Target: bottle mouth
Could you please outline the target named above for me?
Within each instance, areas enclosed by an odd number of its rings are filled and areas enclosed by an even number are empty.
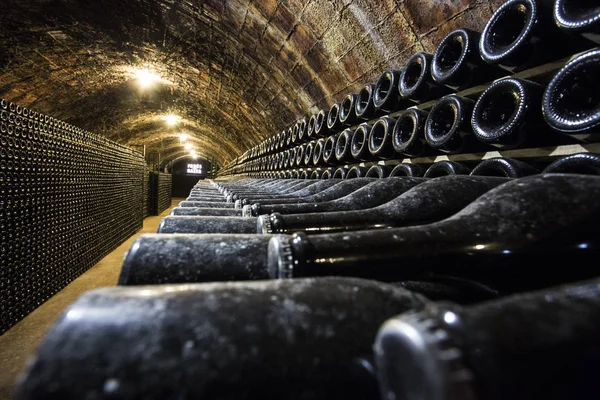
[[[511,78],[498,81],[493,84],[481,95],[476,104],[472,116],[472,123],[475,135],[481,140],[486,141],[494,141],[501,137],[511,134],[518,126],[526,109],[526,105],[528,101],[525,89],[521,83]]]
[[[409,112],[407,112],[400,115],[394,127],[393,136],[393,143],[394,147],[397,152],[401,152],[407,148],[412,142],[415,138],[415,133],[417,126],[414,114]]]
[[[335,150],[336,158],[341,161],[347,152],[348,138],[348,132],[344,131],[337,139],[335,146]]]
[[[332,177],[332,172],[330,170],[326,170],[322,173],[321,178],[321,179],[325,180],[333,178]]]
[[[372,85],[367,85],[362,88],[358,94],[355,106],[357,116],[362,116],[367,110],[370,102],[372,102],[372,93],[373,95]]]
[[[393,88],[393,74],[386,70],[382,75],[377,82],[375,91],[374,96],[374,106],[378,107],[384,104],[389,97],[391,92]]]
[[[314,143],[310,143],[306,146],[305,150],[304,159],[304,163],[307,165],[309,165],[311,161],[314,147]]]
[[[326,140],[324,145],[323,148],[323,157],[326,162],[330,162],[332,158],[335,154],[334,148],[335,146],[335,138],[332,136]]]
[[[323,145],[321,141],[318,141],[315,145],[313,151],[313,164],[317,165],[322,155]]]
[[[315,170],[311,173],[310,178],[311,179],[320,179],[321,177],[321,171],[319,170]]]
[[[339,109],[339,104],[335,103],[331,108],[328,114],[327,119],[327,125],[329,129],[333,128],[337,122]]]
[[[303,170],[304,171],[301,171],[299,175],[299,179],[307,179],[307,171]]]
[[[382,119],[380,119],[372,126],[369,137],[369,150],[374,153],[378,153],[384,145],[388,132],[387,126],[386,122]]]
[[[600,50],[595,50],[584,54],[571,61],[561,70],[555,76],[547,87],[544,94],[543,107],[545,119],[551,127],[557,130],[567,132],[579,132],[600,125]]]
[[[315,130],[317,116],[316,115],[312,115],[308,122],[307,127],[307,133],[309,137],[313,135]]]
[[[324,125],[323,124],[325,121],[325,112],[326,111],[322,110],[316,115],[314,130],[315,134],[316,133],[320,132]]]
[[[561,158],[554,162],[544,169],[543,173],[570,173],[588,175],[600,175],[600,156],[588,153],[579,153]]]
[[[451,99],[441,99],[430,112],[426,124],[427,140],[434,145],[440,145],[444,143],[454,134],[458,127],[458,119],[459,111],[457,102],[456,102]]]
[[[347,171],[343,168],[339,168],[335,170],[333,174],[333,179],[345,179],[347,174]]]
[[[417,62],[413,62],[407,66],[403,75],[403,90],[408,91],[412,90],[418,84],[422,77],[424,73],[424,69],[421,64]]]
[[[352,138],[351,147],[351,153],[354,158],[359,157],[363,150],[366,140],[366,134],[365,129],[362,125],[361,127],[357,128]]]
[[[344,99],[341,104],[339,114],[340,112],[340,119],[343,123],[344,122],[348,119],[351,113],[351,112],[355,105],[355,95],[349,95],[344,98]]]
[[[554,13],[555,20],[560,28],[578,31],[600,23],[600,6],[592,5],[593,2],[589,0],[563,0],[555,2]]]
[[[347,172],[345,180],[346,179],[351,179],[358,178],[362,176],[362,172],[361,171],[358,167],[354,166]]]
[[[296,153],[296,163],[297,165],[301,165],[302,162],[304,157],[304,147],[298,147]]]
[[[457,30],[450,33],[440,44],[433,58],[432,67],[432,74],[434,79],[442,83],[455,71],[465,58],[469,45],[468,43],[469,39],[467,34],[462,30]]]

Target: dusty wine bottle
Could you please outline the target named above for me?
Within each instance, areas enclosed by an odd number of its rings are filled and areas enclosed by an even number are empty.
[[[398,87],[400,72],[395,70],[387,70],[379,78],[375,86],[373,94],[373,103],[376,109],[376,110],[389,113],[401,108],[402,104]]]
[[[554,18],[559,27],[565,31],[571,33],[579,33],[588,39],[596,43],[600,43],[600,7],[592,2],[577,0],[556,0],[554,7]]]
[[[582,141],[598,141],[600,130],[600,95],[597,90],[600,83],[600,49],[596,49],[580,55],[566,64],[553,78],[545,90],[542,101],[544,117],[546,121],[554,130],[571,136]]]
[[[356,113],[355,107],[357,99],[357,94],[348,94],[341,103],[339,111],[340,115],[340,121],[344,124],[350,126],[354,125],[358,120]]]
[[[392,139],[392,144],[394,149],[397,153],[405,155],[409,157],[418,157],[424,155],[428,149],[425,138],[424,129],[428,113],[424,111],[412,108],[409,108],[399,115],[393,128]]]
[[[434,81],[431,75],[431,65],[432,55],[424,52],[419,52],[414,55],[408,60],[406,65],[400,74],[398,81],[398,90],[402,98],[408,100],[418,103],[424,102],[428,100],[437,98],[448,92],[448,90]]]
[[[368,150],[372,157],[376,159],[384,159],[391,158],[397,155],[394,147],[392,143],[392,132],[396,123],[395,119],[385,116],[387,117],[382,117],[374,123],[370,130],[367,142],[368,146]]]
[[[428,305],[424,310],[405,313],[386,322],[377,334],[374,352],[382,398],[389,399],[424,400],[462,398],[501,399],[553,399],[586,398],[600,391],[594,367],[600,359],[600,331],[596,322],[600,317],[600,281],[596,279],[557,287],[537,292],[516,295],[468,307],[463,307],[447,302]]]
[[[347,162],[352,160],[351,145],[352,141],[352,137],[354,134],[354,130],[346,129],[337,137],[335,148],[335,155],[338,162],[342,163]]]
[[[365,175],[365,177],[370,178],[377,178],[379,179],[388,177],[391,171],[391,168],[385,165],[372,165],[367,171]]]
[[[48,334],[22,379],[15,398],[20,400],[57,398],[72,399],[116,397],[123,399],[177,398],[183,396],[200,399],[249,398],[305,399],[322,400],[336,398],[353,399],[378,398],[377,384],[369,362],[372,343],[379,326],[390,316],[421,308],[428,302],[424,297],[393,285],[357,279],[327,278],[290,281],[244,282],[107,288],[88,292],[69,307]],[[354,332],[347,336],[340,332]]]
[[[472,170],[470,175],[475,176],[494,176],[512,178],[518,178],[534,174],[538,172],[537,169],[526,163],[525,162],[509,158],[502,158],[498,157],[485,160],[482,161]]]
[[[597,221],[600,216],[600,205],[595,200],[600,193],[600,178],[595,176],[568,174],[543,174],[512,180],[487,192],[454,216],[436,223],[411,227],[314,235],[296,234],[291,237],[272,238],[269,244],[269,269],[272,277],[287,278],[306,276],[354,276],[380,280],[401,280],[440,275],[462,278],[479,282],[502,293],[519,292],[597,276],[597,268],[587,260],[597,255],[600,235]],[[544,265],[543,273],[539,271],[538,265]]]
[[[459,153],[470,147],[474,147],[472,138],[473,134],[473,130],[471,126],[471,118],[473,107],[476,102],[470,99],[453,95],[449,95],[440,99],[431,110],[428,115],[425,124],[425,137],[427,144],[432,148],[447,153]]]
[[[355,104],[355,112],[358,118],[368,120],[372,118],[376,114],[375,106],[373,102],[373,94],[375,90],[375,84],[369,83],[364,86],[359,92]]]
[[[353,133],[350,148],[352,157],[356,160],[361,161],[365,161],[370,160],[374,158],[369,151],[368,141],[372,126],[366,123],[362,123]]]
[[[326,121],[327,129],[331,131],[336,131],[341,128],[343,124],[340,118],[340,103],[334,103],[329,110]]]
[[[414,177],[421,177],[425,174],[425,169],[421,165],[417,164],[400,163],[394,167],[390,173],[390,177],[399,177],[403,176]]]
[[[480,33],[466,28],[460,28],[449,33],[439,44],[431,62],[431,73],[432,77],[437,83],[445,85],[455,90],[462,90],[475,85],[493,80],[506,74],[506,72],[500,69],[485,63],[480,56],[479,49]]]
[[[570,173],[590,175],[600,175],[600,155],[593,153],[579,153],[562,157],[552,163],[545,168],[543,172],[546,173]]]

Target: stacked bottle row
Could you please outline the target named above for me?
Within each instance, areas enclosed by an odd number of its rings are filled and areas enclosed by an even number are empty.
[[[140,154],[101,137],[45,115],[0,99],[0,334],[6,330],[94,264],[140,228],[142,224],[142,184],[144,169],[144,160]]]
[[[171,197],[172,189],[172,175],[167,173],[155,172],[150,172],[148,176],[149,192],[149,215],[160,215],[165,210],[171,206],[172,196]]]
[[[600,50],[590,48],[594,43],[572,34],[574,30],[583,31],[587,39],[595,39],[595,21],[600,18],[600,13],[596,6],[570,5],[558,0],[554,6],[538,0],[509,0],[494,13],[482,33],[458,28],[443,39],[434,54],[416,53],[401,71],[391,70],[384,72],[376,83],[367,85],[357,94],[348,94],[342,101],[303,120],[248,151],[224,170],[221,174],[235,174],[311,166],[338,166],[366,161],[478,152],[494,149],[532,148],[598,140],[599,111],[596,90],[600,60]],[[585,51],[567,63],[553,76],[548,76],[546,69],[536,72],[531,68],[578,52]],[[464,90],[493,80],[484,90]]]
[[[67,398],[168,398],[180,396],[208,399],[237,398],[330,399],[565,398],[599,392],[594,366],[598,361],[600,297],[597,267],[590,261],[598,257],[600,210],[600,155],[585,153],[559,158],[549,164],[530,166],[503,159],[490,160],[474,169],[480,172],[425,178],[413,176],[322,180],[236,179],[197,183],[190,196],[162,220],[157,234],[144,234],[134,242],[123,262],[118,288],[99,289],[83,296],[67,310],[45,339],[21,382],[16,399]]]

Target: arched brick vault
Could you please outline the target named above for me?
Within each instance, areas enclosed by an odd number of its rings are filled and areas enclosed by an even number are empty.
[[[400,68],[415,51],[431,51],[446,33],[460,25],[479,30],[502,0],[220,0],[3,0],[0,12],[0,96],[103,135],[127,145],[145,144],[150,155],[160,152],[163,160],[180,156],[183,151],[177,133],[183,129],[190,135],[198,153],[223,164],[264,139],[288,126],[300,117],[332,104],[389,68]],[[132,67],[147,67],[155,70],[165,82],[148,91],[141,92],[127,71]],[[183,118],[177,128],[167,128],[161,117],[171,112]]]

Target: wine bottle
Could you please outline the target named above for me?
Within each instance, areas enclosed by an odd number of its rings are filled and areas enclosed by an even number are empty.
[[[183,216],[179,215],[177,216],[170,216],[162,218],[158,228],[157,233],[162,234],[171,234],[175,233],[186,234],[234,233],[247,234],[252,234],[256,233],[256,222],[254,219],[240,216],[238,217],[224,216],[196,216],[189,215]]]
[[[564,35],[560,31],[554,23],[551,6],[544,1],[534,0],[508,0],[496,10],[486,25],[481,35],[479,46],[481,56],[487,63],[499,66],[512,72],[516,72],[530,67],[561,58],[570,52],[577,51],[578,47]]]
[[[346,179],[352,179],[366,177],[367,168],[355,165],[350,168],[346,176]]]
[[[596,49],[580,55],[566,64],[553,78],[545,90],[542,101],[544,118],[550,127],[557,131],[575,138],[581,141],[597,141],[600,136],[600,98],[596,88],[600,82],[598,75],[600,71],[600,49]]]
[[[600,155],[593,153],[579,153],[562,157],[553,162],[544,169],[543,173],[570,173],[592,175],[600,175]]]
[[[316,180],[321,179],[323,171],[324,170],[318,169],[314,169],[311,174],[309,179]]]
[[[249,204],[255,202],[268,202],[283,201],[291,203],[302,202],[313,202],[307,197],[317,195],[328,189],[342,184],[341,180],[333,180],[328,182],[300,182],[298,185],[299,189],[291,193],[278,194],[260,193],[256,193],[252,191],[245,192],[241,192],[240,197],[241,201],[240,204],[243,205]]]
[[[543,174],[513,180],[487,192],[461,211],[448,219],[428,225],[391,229],[349,232],[309,236],[301,233],[290,237],[272,238],[269,244],[269,269],[272,277],[285,278],[307,276],[354,276],[382,280],[401,280],[440,275],[457,277],[479,282],[503,293],[530,290],[564,282],[589,278],[598,275],[595,266],[589,263],[590,257],[595,257],[598,249],[598,224],[593,223],[600,215],[600,204],[595,200],[600,193],[600,178],[593,176],[569,174]],[[542,273],[537,266],[544,265]]]
[[[449,95],[440,99],[431,110],[428,115],[425,124],[425,136],[427,144],[433,149],[452,154],[462,152],[469,147],[473,148],[472,140],[473,130],[471,126],[471,115],[475,102],[470,99],[453,95]]]
[[[304,156],[303,165],[308,166],[312,165],[312,160],[314,148],[316,141],[313,140],[307,144],[304,150]]]
[[[317,137],[321,137],[326,136],[326,135],[329,131],[328,127],[327,126],[327,118],[328,110],[320,110],[317,114],[315,124],[314,135]]]
[[[481,161],[471,172],[471,176],[494,176],[512,178],[518,178],[538,173],[537,169],[526,163],[521,161],[509,158],[499,158],[493,158]]]
[[[306,140],[307,134],[307,126],[308,122],[306,118],[302,118],[299,123],[298,133],[297,140],[298,143],[303,142]]]
[[[404,176],[411,177],[421,177],[425,174],[425,169],[420,165],[416,164],[400,163],[394,167],[390,173],[390,177],[400,177]]]
[[[600,390],[594,367],[600,359],[598,350],[600,333],[597,322],[600,317],[600,280],[594,279],[530,293],[522,294],[467,307],[446,302],[428,305],[424,310],[405,313],[386,322],[378,332],[374,347],[375,362],[383,398],[422,399],[457,398],[512,399],[553,399],[586,398]]]
[[[88,292],[71,305],[50,331],[29,366],[17,390],[16,399],[74,399],[115,397],[132,399],[177,398],[184,393],[187,398],[217,399],[231,398],[242,399],[373,399],[378,397],[377,384],[369,363],[372,343],[379,326],[390,316],[421,308],[428,302],[424,297],[393,285],[356,279],[326,278],[276,282],[230,282],[206,284],[106,288]]]
[[[332,168],[326,168],[325,170],[324,168],[322,175],[321,174],[321,179],[326,180],[333,179],[333,177],[335,170]]]
[[[382,165],[372,165],[367,171],[365,175],[365,177],[370,178],[379,178],[379,179],[388,177],[391,171],[391,170],[388,166]]]
[[[372,160],[374,157],[369,153],[369,149],[368,140],[372,127],[373,126],[366,123],[362,123],[353,133],[350,148],[352,157],[356,160],[361,161],[365,161]]]
[[[296,148],[296,160],[295,164],[298,166],[304,166],[304,155],[306,148],[307,144],[305,143]]]
[[[440,42],[432,59],[431,66],[431,73],[432,77],[437,83],[445,85],[455,90],[463,90],[481,83],[490,81],[500,77],[506,74],[506,72],[498,68],[485,63],[480,56],[479,49],[480,33],[466,28],[460,28],[451,32]]]
[[[342,122],[340,118],[340,103],[334,103],[331,107],[328,113],[326,122],[327,126],[327,129],[331,131],[335,131],[339,130],[342,126]]]
[[[339,117],[342,124],[350,126],[354,125],[358,120],[356,113],[355,107],[357,99],[357,94],[348,94],[340,104],[339,113]]]
[[[391,158],[397,155],[392,142],[392,134],[396,120],[392,118],[385,116],[376,121],[371,128],[368,137],[368,150],[373,159],[386,159]]]
[[[335,149],[339,134],[335,134],[328,137],[325,141],[323,148],[323,160],[325,164],[330,165],[336,165],[337,163],[335,152]]]
[[[333,175],[333,178],[336,179],[345,179],[348,172],[348,168],[342,167],[340,167],[336,169]]]
[[[467,175],[471,172],[469,168],[464,165],[457,162],[443,160],[433,164],[425,171],[424,176],[426,178],[433,178],[445,176],[450,175]]]
[[[355,112],[358,118],[361,119],[368,120],[375,116],[376,111],[375,106],[373,102],[373,94],[375,90],[375,84],[369,83],[364,86],[359,92],[355,104]]]
[[[278,212],[283,214],[354,210],[363,209],[380,205],[391,200],[408,189],[423,181],[422,178],[375,179],[371,178],[346,178],[340,185],[323,192],[312,198],[313,203],[278,203],[256,203],[249,207],[246,215],[256,216]]]
[[[398,91],[403,99],[412,101],[418,103],[424,102],[428,100],[437,98],[448,92],[448,90],[434,81],[430,73],[431,67],[432,55],[424,52],[419,52],[412,56],[408,61],[406,65],[399,75]]]
[[[428,113],[424,111],[412,108],[408,108],[399,115],[393,128],[392,139],[392,143],[394,150],[398,153],[411,157],[418,157],[424,155],[428,149],[425,138],[424,129]]]
[[[600,7],[592,2],[573,0],[556,0],[554,7],[554,18],[558,26],[565,31],[569,33],[579,33],[588,39],[596,43],[600,43]]]
[[[561,138],[549,130],[543,120],[540,105],[543,88],[539,84],[525,80],[513,78],[505,78],[495,82],[483,92],[474,107],[471,122],[475,138],[484,143],[503,149],[509,149],[525,146],[554,144]]]
[[[400,94],[398,91],[398,83],[400,72],[392,69],[391,70],[385,71],[379,78],[375,86],[373,94],[373,103],[376,110],[388,113],[395,111],[400,108],[404,104],[401,101]]]
[[[315,166],[321,166],[325,165],[325,163],[323,157],[323,149],[325,142],[325,138],[320,138],[322,139],[317,140],[314,147],[313,151],[313,155],[311,164]]]
[[[281,215],[280,213],[259,216],[257,223],[259,233],[292,233],[301,231],[310,234],[355,231],[362,230],[394,228],[413,225],[420,225],[440,220],[451,216],[467,206],[481,195],[498,186],[508,181],[504,178],[490,177],[479,177],[455,175],[437,178],[425,181],[405,190],[397,190],[393,192],[394,198],[378,206],[353,211],[323,212]],[[403,180],[407,178],[390,178],[389,181]]]
[[[312,140],[315,136],[315,130],[317,118],[317,114],[313,114],[310,118],[307,125],[306,141]]]
[[[335,155],[338,162],[342,163],[347,162],[352,160],[351,145],[352,141],[352,137],[354,134],[354,130],[347,129],[341,132],[337,138],[335,148]]]

